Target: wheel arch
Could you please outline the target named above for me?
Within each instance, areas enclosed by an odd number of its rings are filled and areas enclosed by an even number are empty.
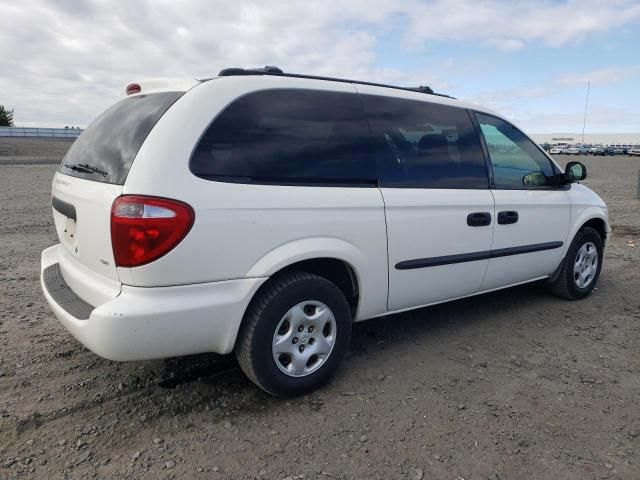
[[[352,306],[353,318],[356,318],[365,288],[364,281],[360,273],[366,264],[367,259],[364,253],[354,245],[342,239],[333,237],[316,237],[312,238],[300,239],[278,246],[261,257],[250,269],[246,277],[272,277],[287,271],[306,271],[323,277],[335,283],[343,292]]]
[[[585,222],[580,226],[576,232],[581,230],[586,227],[590,227],[596,230],[599,234],[604,244],[605,244],[607,239],[608,233],[607,228],[607,224],[603,218],[597,217],[593,217]]]
[[[584,209],[572,224],[572,228],[568,237],[566,248],[564,253],[566,254],[566,250],[579,231],[586,227],[590,227],[595,229],[599,233],[605,247],[611,230],[608,220],[605,213],[602,208],[596,207],[589,207]]]
[[[555,271],[549,276],[549,281],[555,281],[561,271],[566,258],[567,253],[572,242],[579,231],[586,227],[594,228],[600,235],[603,242],[603,246],[606,246],[607,240],[611,229],[607,219],[601,209],[592,207],[585,209],[573,224],[563,248],[562,259]]]
[[[253,295],[252,300],[260,295],[262,290],[266,288],[274,279],[292,272],[304,272],[314,274],[324,278],[332,282],[341,290],[350,306],[352,320],[357,317],[358,308],[360,300],[360,283],[357,272],[354,266],[347,261],[341,258],[321,256],[296,261],[280,268],[269,275],[270,279],[263,283],[260,287]]]

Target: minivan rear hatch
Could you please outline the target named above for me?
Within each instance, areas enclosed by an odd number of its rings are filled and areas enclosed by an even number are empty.
[[[83,299],[95,305],[100,296],[96,291],[100,283],[120,286],[112,248],[110,226],[110,217],[113,201],[121,195],[126,178],[137,153],[149,133],[161,117],[184,92],[171,91],[130,96],[118,102],[99,116],[80,136],[72,145],[61,163],[52,183],[52,204],[55,226],[63,250],[59,256],[59,262],[63,277],[72,289]],[[91,279],[96,285],[94,289],[86,282]]]

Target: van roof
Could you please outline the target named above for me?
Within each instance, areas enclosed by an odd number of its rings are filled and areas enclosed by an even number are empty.
[[[213,80],[231,79],[235,77],[255,78],[260,77],[272,80],[281,80],[282,84],[286,85],[297,80],[323,81],[352,84],[355,86],[362,85],[367,87],[369,93],[375,92],[374,94],[394,96],[410,99],[419,99],[422,95],[430,97],[427,101],[474,110],[500,117],[498,113],[486,107],[472,102],[460,100],[448,95],[434,92],[429,86],[407,87],[350,79],[283,72],[280,68],[273,66],[246,69],[242,68],[225,68],[216,76],[198,79],[202,82]]]
[[[411,91],[451,98],[455,98],[448,95],[434,92],[429,86],[407,87],[357,80],[304,74],[292,73],[286,73],[278,67],[274,66],[267,66],[263,67],[249,69],[239,68],[225,68],[218,73],[218,77],[227,76],[267,75],[297,78],[303,78],[307,79],[331,81],[336,82],[358,84],[374,86]]]
[[[190,78],[163,78],[142,80],[137,82],[128,84],[126,89],[126,96],[132,96],[167,91],[187,91],[200,84],[213,80],[232,79],[232,77],[242,77],[256,79],[260,77],[276,81],[285,85],[298,80],[324,81],[366,86],[369,93],[401,97],[415,100],[420,99],[427,100],[423,95],[429,96],[427,101],[474,110],[500,117],[498,113],[482,105],[467,101],[460,100],[448,95],[434,92],[429,86],[407,87],[350,79],[283,72],[280,68],[272,66],[264,66],[266,67],[246,69],[240,68],[226,68],[220,71],[218,76]],[[130,92],[129,87],[137,87]]]

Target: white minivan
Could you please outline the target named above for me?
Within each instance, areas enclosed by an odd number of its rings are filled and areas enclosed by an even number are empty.
[[[52,207],[59,243],[42,252],[41,281],[44,294],[57,318],[82,343],[97,354],[112,360],[141,360],[208,352],[235,353],[244,372],[262,389],[277,396],[296,395],[313,389],[330,380],[349,346],[352,323],[525,283],[545,279],[555,293],[570,299],[584,298],[593,290],[601,270],[604,246],[610,231],[605,203],[592,191],[577,182],[587,176],[584,165],[572,161],[564,171],[522,131],[492,111],[435,93],[427,87],[403,88],[350,80],[284,73],[273,66],[260,69],[227,69],[204,81],[130,83],[125,97],[97,118],[71,146],[52,182]]]

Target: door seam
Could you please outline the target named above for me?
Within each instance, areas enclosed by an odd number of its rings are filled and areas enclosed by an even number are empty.
[[[390,265],[389,242],[389,229],[387,219],[387,208],[386,203],[382,189],[378,187],[383,204],[383,211],[385,224],[386,246],[386,252],[387,256],[386,260],[387,284],[387,291],[386,308],[388,312],[390,309],[389,305],[390,287]]]
[[[492,232],[490,250],[493,250],[495,238],[496,228],[496,200],[492,189],[489,189],[489,191],[493,200],[493,213]],[[482,291],[482,287],[483,287],[486,276],[488,272],[489,266],[491,262],[491,257],[487,262],[483,276],[479,286],[478,291]]]

